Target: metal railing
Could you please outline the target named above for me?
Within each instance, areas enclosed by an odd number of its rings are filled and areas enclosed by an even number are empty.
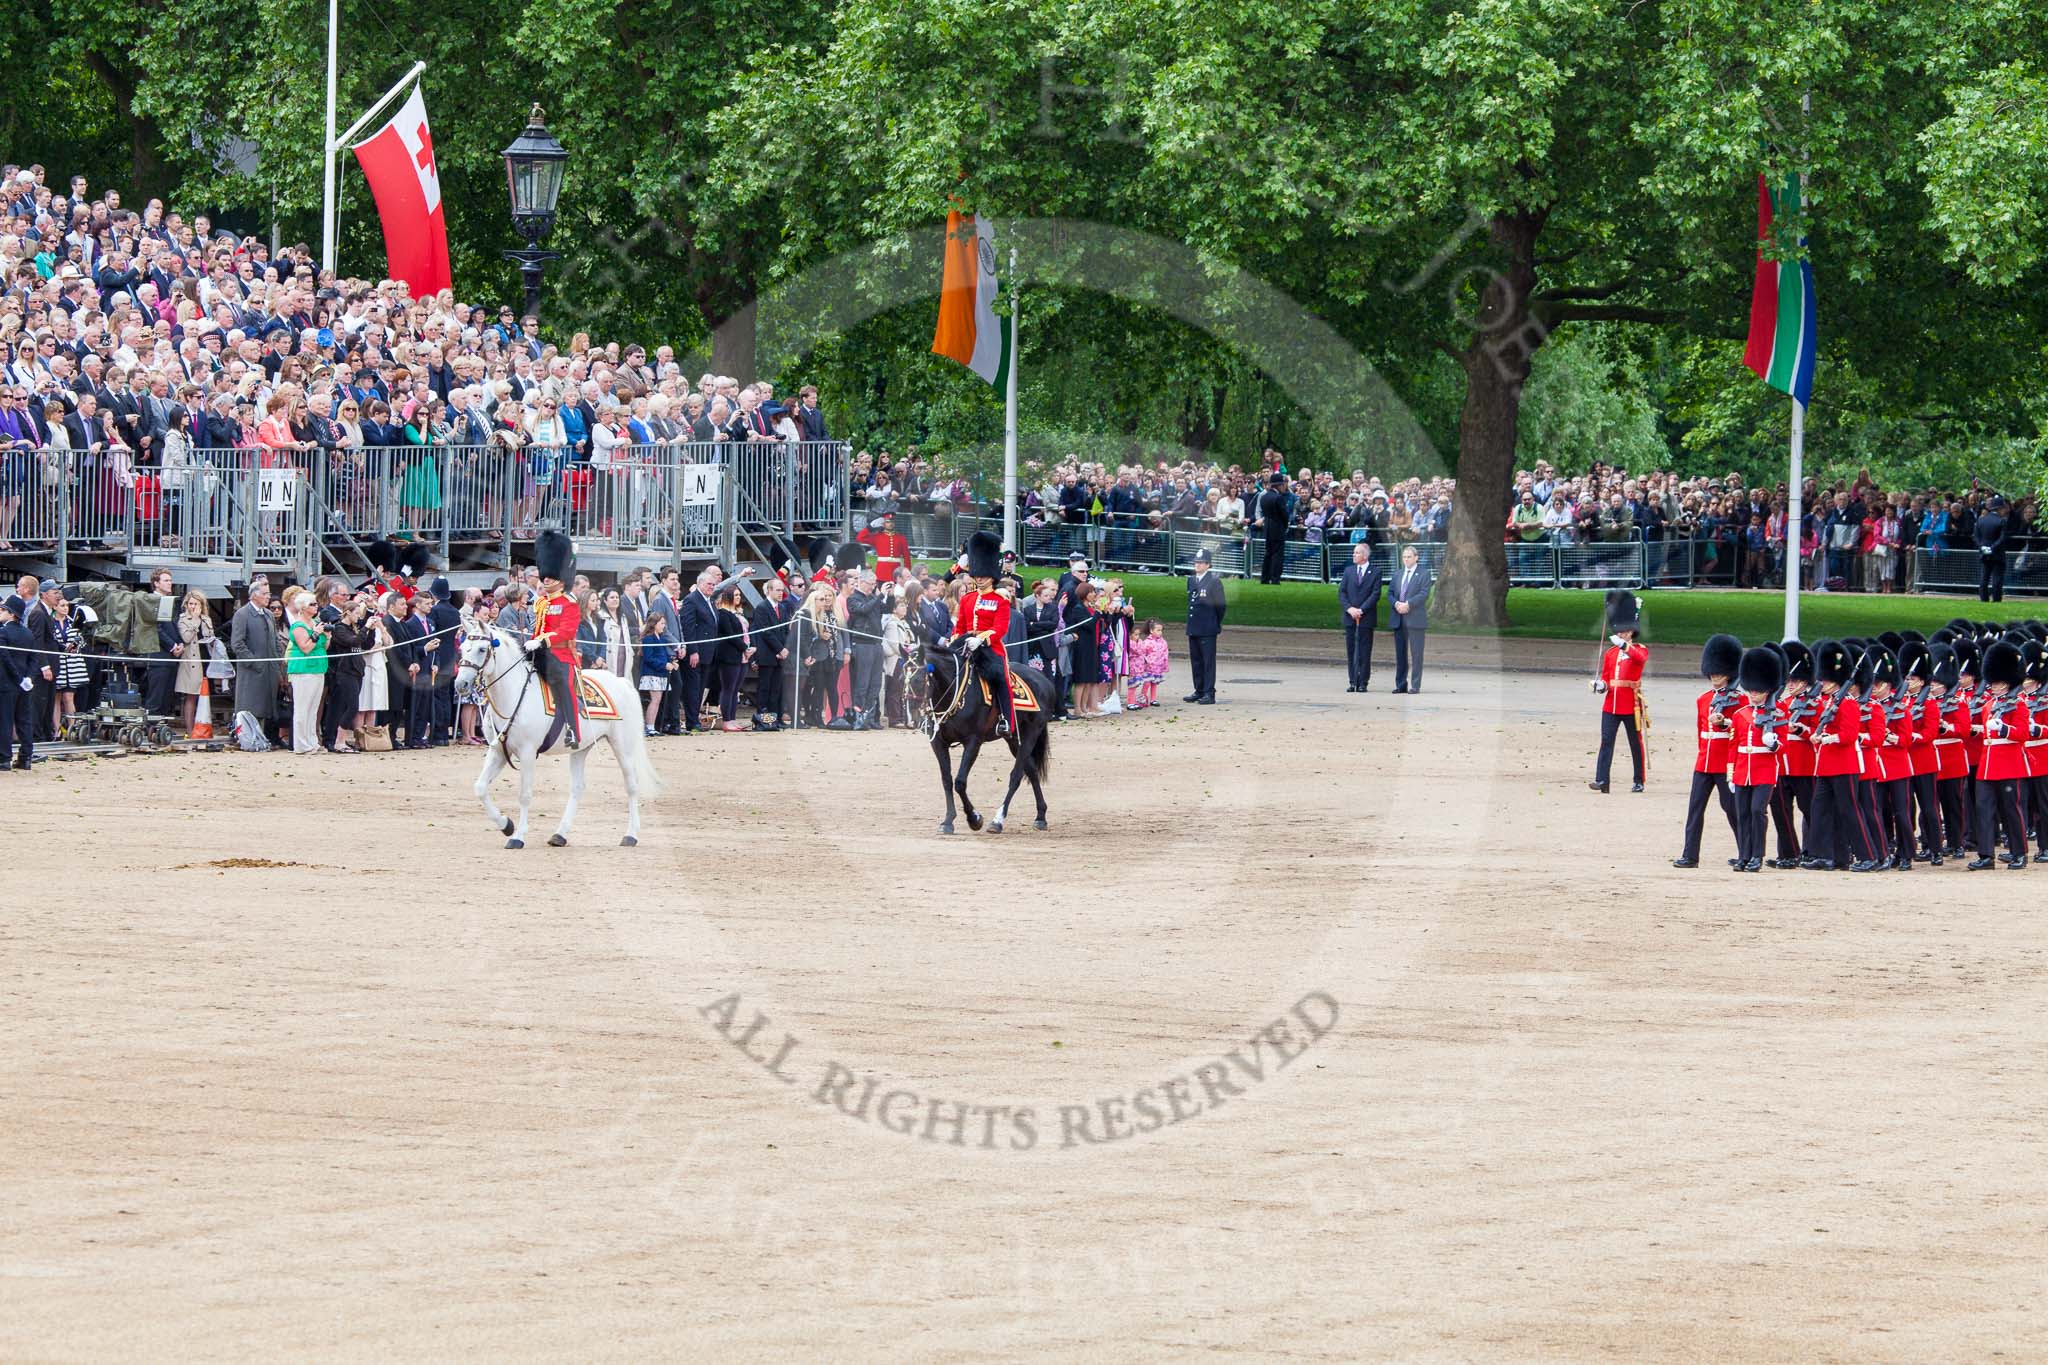
[[[317,450],[198,449],[177,467],[135,466],[124,452],[23,450],[0,453],[0,549],[47,557],[63,567],[73,554],[143,566],[212,563],[311,574],[325,566],[358,569],[362,547],[372,540],[398,538],[427,543],[449,559],[459,550],[508,562],[517,543],[530,541],[544,524],[563,527],[586,549],[628,551],[654,558],[732,556],[740,533],[795,545],[802,536],[846,534],[848,465],[845,443],[712,443],[619,446],[597,464],[563,447],[438,445]]]

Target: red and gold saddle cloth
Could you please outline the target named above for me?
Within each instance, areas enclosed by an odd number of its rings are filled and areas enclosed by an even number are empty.
[[[576,676],[584,718],[594,720],[615,720],[620,718],[620,714],[608,694],[587,675],[579,670]],[[541,694],[545,714],[551,716],[555,713],[553,688],[542,687]]]
[[[1021,712],[1027,711],[1035,712],[1040,709],[1035,696],[1020,674],[1013,669],[1008,676],[1014,710]],[[992,704],[992,694],[987,679],[978,679],[985,704]]]

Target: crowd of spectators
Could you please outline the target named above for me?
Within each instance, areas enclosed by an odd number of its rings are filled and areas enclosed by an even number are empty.
[[[187,218],[151,198],[136,212],[114,190],[94,191],[82,177],[50,184],[42,167],[0,166],[0,554],[51,539],[56,501],[67,498],[71,524],[114,534],[131,507],[147,521],[167,517],[212,450],[245,449],[264,467],[325,464],[336,511],[360,528],[372,523],[417,528],[438,513],[443,483],[437,449],[504,451],[520,468],[509,484],[519,531],[553,518],[574,477],[696,442],[798,442],[830,439],[813,386],[779,401],[772,385],[706,373],[690,381],[671,346],[593,342],[585,332],[552,342],[510,307],[459,303],[451,291],[415,300],[401,282],[344,278],[322,271],[303,244],[272,254],[261,240],[217,230],[203,213]]]

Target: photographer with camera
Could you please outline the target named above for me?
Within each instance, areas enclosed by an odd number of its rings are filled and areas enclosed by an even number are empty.
[[[358,751],[343,737],[343,732],[353,733],[365,669],[364,651],[372,643],[367,624],[371,609],[367,593],[352,593],[345,581],[327,579],[328,603],[320,613],[328,629],[331,650],[320,742],[330,753],[351,754]]]

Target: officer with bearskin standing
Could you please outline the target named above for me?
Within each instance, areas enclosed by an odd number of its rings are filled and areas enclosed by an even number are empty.
[[[1855,665],[1849,650],[1841,641],[1823,640],[1812,647],[1812,661],[1819,699],[1812,716],[1793,724],[1793,734],[1811,739],[1816,751],[1812,815],[1803,868],[1818,870],[1846,869],[1853,861],[1851,840],[1860,823],[1854,788],[1861,771],[1856,739],[1862,724],[1861,708],[1846,690]]]
[[[1739,845],[1740,832],[1735,801],[1728,779],[1733,737],[1732,713],[1741,703],[1741,695],[1733,685],[1744,651],[1738,638],[1719,633],[1705,643],[1699,669],[1710,685],[1696,700],[1697,748],[1685,823],[1683,850],[1672,866],[1683,868],[1697,868],[1708,795],[1716,795]],[[1732,866],[1743,861],[1740,851]]]
[[[1000,689],[1001,706],[997,709],[999,735],[1015,732],[1014,702],[1011,691],[1008,660],[1004,644],[1008,637],[1013,601],[1011,590],[994,586],[1001,569],[1001,541],[986,531],[976,531],[966,542],[967,575],[971,586],[963,593],[957,610],[954,635],[969,652],[967,662],[973,665],[978,675]]]
[[[1997,834],[2002,825],[2006,833],[2008,850],[2003,862],[2017,870],[2026,867],[2026,836],[2018,790],[2025,773],[2024,741],[2030,737],[2032,717],[2016,690],[2024,678],[2025,660],[2018,645],[2001,637],[1985,649],[1980,668],[1984,687],[1976,723],[1982,734],[1982,757],[1976,783],[1976,830],[1978,858],[1967,865],[1970,870],[1987,870],[1996,867]]]
[[[1912,802],[1918,816],[1918,855],[1931,866],[1940,866],[1943,846],[1940,814],[1935,783],[1938,760],[1934,741],[1939,737],[1940,708],[1932,692],[1933,655],[1931,647],[1922,640],[1908,638],[1899,658],[1911,731],[1909,755]]]
[[[552,694],[561,731],[571,751],[581,747],[580,716],[576,701],[576,638],[581,612],[566,589],[573,571],[572,543],[566,534],[550,527],[540,532],[535,544],[535,561],[541,580],[541,594],[536,606],[533,633],[525,647]]]
[[[1945,642],[1932,645],[1932,674],[1929,689],[1938,720],[1933,744],[1935,757],[1934,785],[1940,815],[1941,855],[1959,860],[1966,844],[1967,828],[1968,740],[1971,708],[1967,694],[1962,689],[1962,654],[1954,644]]]
[[[1875,854],[1867,868],[1860,864],[1857,870],[1910,870],[1913,861],[1914,833],[1911,815],[1911,753],[1914,723],[1908,699],[1900,693],[1901,671],[1898,659],[1886,648],[1871,651],[1872,678],[1866,709],[1865,737],[1867,752],[1866,775],[1876,801]]]
[[[1785,654],[1766,645],[1744,651],[1736,668],[1742,702],[1730,716],[1730,753],[1728,776],[1733,788],[1737,837],[1737,870],[1748,872],[1762,870],[1767,814],[1778,785],[1780,716],[1773,701],[1785,678]]]
[[[1628,736],[1633,768],[1632,792],[1642,792],[1645,778],[1643,739],[1638,723],[1643,715],[1641,687],[1648,656],[1646,647],[1639,643],[1640,617],[1635,594],[1620,589],[1608,591],[1605,607],[1606,645],[1591,690],[1601,698],[1601,735],[1595,775],[1589,787],[1603,794],[1607,793],[1616,734],[1624,730]]]

